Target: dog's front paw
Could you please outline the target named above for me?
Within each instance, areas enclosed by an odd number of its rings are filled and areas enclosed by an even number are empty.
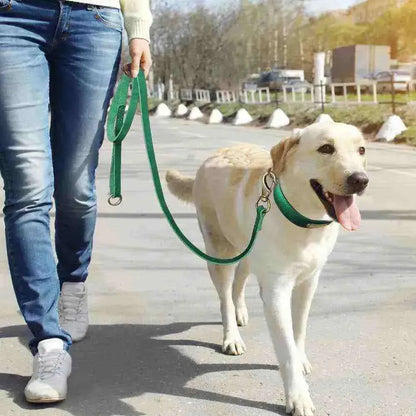
[[[287,397],[286,412],[294,416],[314,416],[315,408],[309,394],[307,388],[298,391],[294,391],[288,394]]]
[[[249,318],[247,307],[244,305],[245,306],[237,307],[236,310],[236,319],[238,326],[245,326],[248,324]]]
[[[239,334],[235,335],[228,335],[224,340],[222,348],[223,353],[227,354],[228,355],[242,355],[246,351],[246,347]]]

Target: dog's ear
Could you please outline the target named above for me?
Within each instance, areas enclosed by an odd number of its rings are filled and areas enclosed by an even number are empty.
[[[271,150],[271,155],[273,166],[273,171],[277,177],[283,172],[289,152],[295,148],[299,144],[300,138],[298,134],[293,137],[288,138],[275,145]]]

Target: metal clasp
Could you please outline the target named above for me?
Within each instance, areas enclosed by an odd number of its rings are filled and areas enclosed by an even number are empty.
[[[122,202],[122,196],[116,197],[112,195],[110,195],[108,199],[108,204],[114,207],[117,206],[119,206]]]
[[[265,208],[266,209],[265,213],[269,212],[271,208],[270,196],[277,182],[277,177],[273,172],[271,168],[263,176],[262,182],[263,186],[262,187],[262,193],[257,201],[256,206],[257,208],[262,205],[266,203]]]

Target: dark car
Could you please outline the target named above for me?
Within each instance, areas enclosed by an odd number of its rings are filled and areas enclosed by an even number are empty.
[[[258,87],[261,88],[270,88],[268,89],[272,91],[275,90],[281,90],[282,88],[282,84],[284,84],[286,80],[282,77],[281,77],[279,72],[277,71],[267,71],[269,72],[264,72],[260,74],[260,78],[258,83]]]
[[[258,88],[258,84],[260,79],[260,75],[258,74],[252,74],[242,85],[242,90],[255,90]]]
[[[272,70],[265,72],[261,73],[260,78],[258,84],[259,88],[269,88],[270,91],[282,91],[282,86],[287,84],[294,83],[295,88],[297,83],[304,83],[299,76],[287,74],[290,72],[298,72],[300,71],[286,70]],[[305,85],[299,86],[299,88],[305,88]]]

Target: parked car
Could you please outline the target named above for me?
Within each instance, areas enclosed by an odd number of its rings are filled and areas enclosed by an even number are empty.
[[[305,93],[311,89],[312,88],[312,84],[306,81],[298,80],[291,80],[283,85],[289,87],[289,91],[293,90],[292,89],[292,88],[298,93]]]
[[[393,76],[393,86],[395,92],[408,92],[412,80],[410,72],[401,71],[397,70],[391,71],[386,71],[378,73],[375,77],[377,84],[377,91],[380,93],[391,93],[391,81]]]
[[[262,73],[259,80],[258,85],[259,88],[267,88],[271,91],[281,90],[282,84],[284,84],[286,80],[282,77],[281,76],[279,71],[268,71]]]
[[[260,78],[258,85],[259,88],[269,88],[270,91],[281,91],[284,84],[288,84],[290,82],[303,82],[304,78],[304,70],[277,69],[272,70],[261,73]]]
[[[258,84],[260,79],[260,75],[258,74],[253,74],[249,76],[249,77],[242,85],[242,90],[255,90],[258,88]]]

